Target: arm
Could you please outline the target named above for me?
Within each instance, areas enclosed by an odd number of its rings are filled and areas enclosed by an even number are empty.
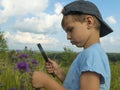
[[[65,74],[60,68],[55,61],[54,61],[50,59],[49,58],[49,62],[46,62],[45,67],[46,65],[46,69],[48,73],[54,73],[58,79],[62,82],[64,81],[66,75]]]
[[[32,83],[33,87],[38,88],[45,88],[47,90],[65,90],[65,88],[49,77],[44,73],[42,72],[33,72],[32,77]]]
[[[80,90],[99,90],[100,86],[100,75],[94,72],[86,71],[87,72],[83,72],[80,77]]]

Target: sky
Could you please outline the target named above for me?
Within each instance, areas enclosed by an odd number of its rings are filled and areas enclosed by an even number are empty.
[[[48,51],[61,51],[65,50],[62,48],[67,47],[74,51],[80,51],[83,49],[72,45],[71,44],[66,38],[66,34],[62,28],[61,25],[62,16],[61,11],[63,7],[69,3],[75,1],[73,0],[0,0],[0,30],[3,31],[4,31],[4,37],[7,41],[8,47],[11,51],[11,49],[17,50],[24,49],[25,45],[26,46],[30,49],[34,50],[38,50],[37,45],[39,43],[41,43],[44,49]],[[115,52],[119,53],[120,51],[120,37],[119,39],[120,33],[120,10],[117,8],[120,8],[119,4],[120,2],[120,0],[87,0],[93,2],[99,9],[105,22],[114,30],[114,32],[100,39],[101,40],[101,44],[106,52]]]

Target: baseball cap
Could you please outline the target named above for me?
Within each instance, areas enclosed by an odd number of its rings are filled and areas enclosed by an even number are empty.
[[[101,23],[100,32],[100,37],[102,37],[112,32],[113,32],[112,28],[104,21],[101,14],[96,5],[89,1],[79,0],[77,1],[71,2],[71,3],[65,6],[62,13],[64,14],[62,15],[66,15],[64,16],[71,14],[71,13],[74,14],[86,14],[95,16]]]

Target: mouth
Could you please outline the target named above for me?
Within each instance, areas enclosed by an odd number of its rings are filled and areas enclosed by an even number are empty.
[[[73,44],[76,44],[76,42],[74,41],[69,41]]]
[[[81,47],[81,46],[80,42],[70,41],[72,45],[76,45],[77,47]]]

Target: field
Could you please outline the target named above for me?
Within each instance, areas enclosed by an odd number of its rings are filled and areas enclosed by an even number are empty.
[[[12,51],[4,52],[0,53],[0,90],[34,90],[31,85],[30,80],[29,82],[30,77],[29,76],[28,71],[31,72],[35,70],[37,70],[44,71],[45,73],[44,66],[44,61],[42,57],[39,52],[34,52],[30,50],[23,50],[21,51]],[[61,68],[63,68],[64,71],[67,72],[69,66],[73,59],[76,57],[77,53],[74,52],[68,49],[63,49],[66,51],[62,52],[48,52],[47,55],[51,58],[56,60],[56,62],[58,62]],[[111,86],[110,90],[120,90],[120,61],[118,60],[116,61],[110,60],[111,74]],[[20,67],[21,63],[24,63],[25,65],[25,67]],[[27,67],[26,63],[25,63],[26,61],[28,65]],[[29,66],[30,69],[28,69],[28,66]]]
[[[112,73],[111,78],[111,86],[110,90],[120,90],[120,62],[114,62],[116,63],[112,62],[110,63],[111,69],[111,75]]]

